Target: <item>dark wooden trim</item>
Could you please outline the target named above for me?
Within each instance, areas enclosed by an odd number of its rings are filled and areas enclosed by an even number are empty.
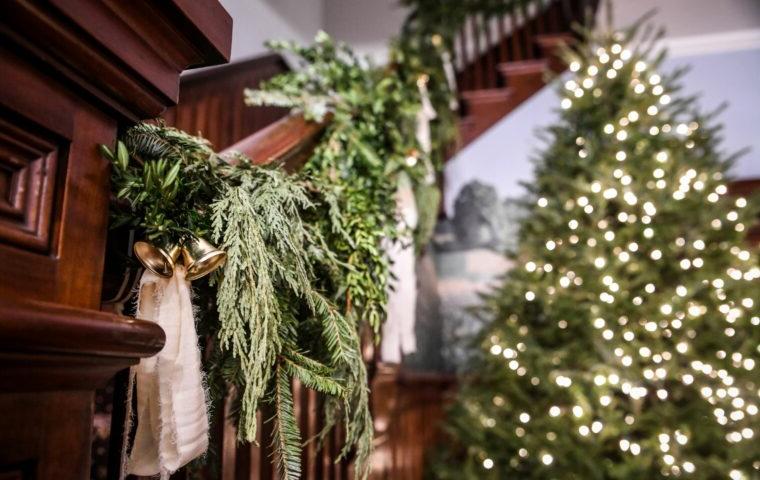
[[[177,106],[168,110],[163,117],[168,124],[189,132],[202,135],[214,145],[215,149],[220,150],[242,140],[286,115],[288,109],[273,107],[249,107],[244,104],[244,89],[249,88],[258,88],[260,83],[290,70],[280,54],[271,54],[227,65],[199,70],[182,76],[180,84],[180,101]]]
[[[187,68],[224,62],[229,59],[232,20],[218,2],[211,0],[176,0],[157,2],[136,1],[132,2],[84,0],[52,0],[48,2],[10,1],[3,4],[3,20],[0,24],[0,38],[22,51],[24,57],[34,58],[91,95],[126,120],[134,121],[159,116],[167,106],[178,101],[179,90],[178,75]]]
[[[277,161],[283,163],[289,171],[297,170],[308,157],[330,119],[320,123],[305,120],[303,115],[298,114],[285,117],[265,128],[226,149],[225,152],[237,151],[251,158],[254,164],[260,165],[267,164]]]
[[[270,53],[244,60],[236,61],[232,63],[209,67],[197,70],[191,70],[181,76],[181,87],[191,87],[198,83],[224,81],[228,76],[240,74],[272,67],[276,67],[282,71],[288,71],[289,67],[282,56],[276,53]],[[250,86],[255,89],[255,84]]]
[[[156,323],[119,316],[104,312],[75,308],[43,302],[19,301],[3,298],[0,302],[0,350],[8,352],[62,353],[102,357],[131,357],[137,359],[155,354],[162,348],[165,340],[164,332]]]
[[[0,182],[0,195],[6,199],[0,209],[0,409],[0,478],[12,475],[39,480],[90,479],[92,440],[107,435],[106,391],[95,394],[118,372],[159,351],[166,340],[158,324],[100,312],[109,203],[109,162],[98,153],[98,144],[113,144],[119,129],[139,120],[153,118],[178,101],[180,74],[186,68],[220,63],[230,58],[232,20],[217,0],[10,0],[0,6],[0,147],[4,181]],[[31,466],[29,472],[16,469],[20,462]],[[117,425],[110,433],[119,437],[122,427]],[[26,182],[21,196],[15,185]],[[96,398],[103,409],[95,414]],[[96,453],[105,446],[101,443],[95,446]]]
[[[740,195],[747,196],[760,194],[760,178],[752,178],[748,179],[743,179],[731,181],[728,185],[728,188],[731,195]]]

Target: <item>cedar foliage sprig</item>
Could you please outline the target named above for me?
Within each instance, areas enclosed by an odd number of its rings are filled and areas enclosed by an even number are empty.
[[[332,117],[323,138],[300,174],[319,192],[332,215],[313,219],[336,255],[339,263],[348,267],[338,271],[338,277],[328,271],[322,286],[347,315],[356,318],[357,325],[367,322],[377,336],[384,316],[387,299],[388,262],[382,251],[383,241],[394,241],[398,236],[395,197],[399,174],[406,171],[415,182],[422,182],[430,169],[428,158],[420,153],[413,135],[415,115],[420,106],[416,88],[412,92],[395,70],[375,68],[358,58],[345,44],[335,43],[325,32],[319,32],[313,45],[301,46],[291,42],[270,42],[270,47],[277,51],[290,51],[300,59],[302,69],[276,76],[255,90],[246,89],[246,102],[250,105],[271,105],[286,106],[303,113],[306,118],[320,121],[329,113]]]
[[[212,391],[217,397],[227,392],[226,384],[236,386],[240,439],[253,442],[256,436],[256,411],[262,401],[272,403],[274,427],[272,441],[276,463],[283,478],[299,478],[302,441],[295,416],[291,387],[292,378],[326,395],[332,406],[328,426],[343,418],[346,423],[347,440],[342,454],[356,451],[357,477],[366,478],[373,429],[369,412],[366,368],[362,360],[357,325],[318,290],[320,271],[331,271],[336,282],[348,267],[337,263],[329,241],[310,222],[325,215],[340,224],[348,223],[340,211],[329,206],[337,201],[325,195],[325,203],[317,203],[310,197],[323,198],[315,193],[307,193],[306,184],[300,176],[287,175],[281,168],[253,166],[247,158],[237,154],[234,165],[215,153],[207,141],[161,124],[139,124],[128,131],[113,151],[103,146],[103,154],[113,162],[114,220],[146,232],[153,241],[177,241],[191,235],[209,234],[228,254],[227,264],[212,281],[195,284],[199,298],[217,298],[199,309],[199,330],[216,338],[206,364]]]

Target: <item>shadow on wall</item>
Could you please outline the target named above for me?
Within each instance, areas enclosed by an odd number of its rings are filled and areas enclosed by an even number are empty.
[[[376,63],[383,63],[387,60],[388,44],[389,38],[397,36],[407,15],[407,9],[401,6],[399,0],[324,0],[324,28],[332,36],[338,40],[349,43],[359,55],[369,55]]]
[[[480,302],[480,294],[488,291],[497,279],[511,267],[511,261],[503,254],[517,246],[518,227],[524,211],[521,200],[499,198],[495,187],[480,181],[472,181],[463,187],[456,199],[452,218],[439,222],[433,239],[431,257],[428,261],[435,265],[426,265],[425,273],[420,275],[417,324],[418,340],[428,341],[428,344],[418,344],[418,356],[405,358],[404,363],[413,367],[446,371],[457,371],[466,363],[467,342],[481,329],[481,322],[469,309]],[[434,353],[428,349],[438,349]]]
[[[272,12],[276,13],[283,23],[287,23],[293,31],[300,32],[308,38],[313,38],[317,31],[324,27],[324,2],[315,1],[291,0],[262,0]]]

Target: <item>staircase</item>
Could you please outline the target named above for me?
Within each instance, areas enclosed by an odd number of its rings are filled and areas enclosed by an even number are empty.
[[[469,17],[455,37],[454,65],[460,90],[461,108],[460,130],[461,146],[467,145],[543,87],[549,74],[560,74],[566,67],[559,54],[563,45],[570,45],[577,39],[573,28],[574,24],[590,26],[599,0],[523,0],[508,12],[495,14],[481,13]]]

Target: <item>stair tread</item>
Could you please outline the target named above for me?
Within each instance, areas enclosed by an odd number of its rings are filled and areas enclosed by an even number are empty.
[[[527,74],[540,73],[544,71],[548,64],[548,60],[544,57],[539,59],[524,60],[503,62],[498,65],[498,70],[505,74]]]
[[[491,89],[482,89],[463,91],[460,93],[462,98],[467,101],[483,102],[494,101],[503,101],[509,98],[512,94],[512,89],[508,88],[493,88]]]
[[[552,33],[540,34],[536,35],[534,40],[539,44],[549,45],[552,44],[561,44],[559,43],[571,44],[575,42],[576,38],[572,34],[564,32],[558,33]]]

